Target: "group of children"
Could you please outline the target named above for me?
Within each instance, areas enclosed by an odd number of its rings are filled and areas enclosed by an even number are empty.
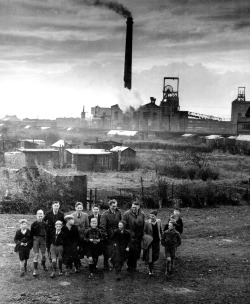
[[[46,242],[50,244],[50,249],[49,254],[52,268],[51,279],[56,276],[57,265],[59,269],[58,275],[63,275],[63,264],[65,264],[65,276],[68,276],[73,269],[73,264],[75,268],[75,272],[79,272],[79,250],[81,243],[81,238],[78,228],[75,224],[75,219],[74,215],[65,215],[64,222],[57,220],[53,231],[49,233],[48,225],[44,220],[44,211],[38,210],[36,216],[36,220],[32,225],[29,231],[26,219],[20,220],[20,228],[16,232],[14,240],[16,244],[15,251],[19,253],[20,265],[20,276],[24,276],[27,271],[27,262],[29,258],[30,250],[33,248],[34,255],[33,260],[33,277],[38,276],[38,269],[39,251],[41,251],[41,265],[45,272],[49,269],[46,266]],[[180,214],[180,210],[176,208],[168,221],[161,234],[161,244],[165,247],[166,267],[166,275],[170,275],[174,268],[174,263],[176,256],[177,247],[181,244],[181,235],[183,231],[183,223]],[[130,248],[131,235],[129,231],[125,229],[123,221],[119,221],[118,226],[111,237],[113,245],[113,249],[109,262],[115,270],[118,280],[120,277],[120,273],[123,265],[127,258]],[[99,256],[103,254],[102,242],[103,238],[98,226],[98,220],[95,216],[90,219],[90,227],[86,230],[85,237],[85,255],[87,256],[89,267],[89,278],[93,278],[93,274],[97,272],[97,264]]]

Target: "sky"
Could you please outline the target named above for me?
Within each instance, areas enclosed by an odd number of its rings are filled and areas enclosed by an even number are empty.
[[[0,0],[0,94],[1,102],[0,117],[7,115],[16,115],[20,118],[33,118],[80,117],[83,106],[89,114],[91,106],[109,107],[117,103],[124,109],[129,106],[137,107],[150,101],[150,97],[155,97],[158,105],[162,99],[163,77],[180,77],[179,93],[181,110],[190,111],[228,118],[231,114],[231,103],[237,96],[238,86],[246,86],[246,98],[250,101],[250,1],[246,0],[123,0],[110,2],[106,0]],[[126,30],[126,15],[130,12],[134,20],[133,43],[132,91],[125,89],[123,80]],[[112,7],[117,7],[122,10],[115,11]]]

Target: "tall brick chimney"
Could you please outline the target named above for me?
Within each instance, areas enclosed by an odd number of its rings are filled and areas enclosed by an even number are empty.
[[[128,17],[127,20],[126,42],[125,51],[125,55],[124,74],[124,87],[129,89],[130,90],[132,86],[132,50],[133,30],[133,19],[132,17]]]

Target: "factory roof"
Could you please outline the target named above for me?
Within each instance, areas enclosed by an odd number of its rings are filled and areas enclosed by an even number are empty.
[[[250,135],[238,135],[236,139],[236,141],[250,141]]]
[[[109,135],[113,135],[128,136],[134,136],[139,132],[137,131],[121,130],[111,130],[106,134]]]
[[[112,153],[103,149],[67,149],[65,150],[72,154],[83,155],[109,155]]]

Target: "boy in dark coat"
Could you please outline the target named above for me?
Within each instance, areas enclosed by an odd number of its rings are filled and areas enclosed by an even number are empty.
[[[64,213],[59,210],[60,206],[60,202],[56,201],[53,201],[52,205],[52,209],[45,214],[43,221],[47,223],[48,224],[48,228],[47,243],[46,242],[47,250],[48,254],[51,261],[52,262],[50,250],[51,243],[50,242],[51,238],[51,234],[54,230],[55,228],[55,224],[57,221],[61,221],[63,224],[65,223],[64,218]]]
[[[175,230],[175,223],[174,223],[170,221],[168,227],[169,227],[168,230],[164,231],[163,235],[162,236],[161,243],[165,248],[165,257],[167,261],[166,273],[164,274],[171,274],[174,268],[174,264],[176,256],[176,250],[177,246],[180,246],[181,242],[181,240],[180,233]]]
[[[121,213],[117,206],[117,200],[113,199],[109,201],[109,209],[104,212],[101,216],[100,223],[100,230],[102,234],[103,238],[103,248],[104,264],[104,268],[105,270],[109,270],[109,265],[108,261],[112,254],[113,243],[111,239],[114,232],[117,229],[119,221],[121,220]]]
[[[98,257],[102,254],[102,246],[101,242],[102,240],[102,236],[100,231],[97,227],[98,223],[96,218],[92,218],[90,223],[90,227],[87,231],[86,234],[86,238],[88,242],[87,252],[87,256],[89,264],[89,269],[90,273],[89,278],[93,278],[93,273],[97,271],[96,266],[98,261]]]
[[[15,235],[14,240],[16,244],[14,251],[19,253],[20,265],[20,276],[24,276],[24,275],[27,271],[27,261],[29,258],[30,251],[32,246],[32,239],[30,230],[27,227],[27,219],[23,219],[19,221],[20,223],[20,229],[17,230]]]
[[[144,233],[145,215],[143,211],[141,211],[140,205],[138,201],[134,201],[132,205],[131,209],[127,211],[123,214],[123,220],[125,224],[125,229],[129,230],[129,231],[131,235],[131,243],[127,261],[128,271],[132,272],[136,271],[137,266],[137,262],[140,257],[141,251],[141,243],[143,236]]]
[[[120,275],[122,267],[125,261],[127,260],[128,256],[129,248],[129,244],[131,240],[131,237],[129,231],[124,229],[124,223],[125,222],[121,221],[118,224],[118,229],[114,231],[114,233],[112,237],[114,244],[113,243],[114,248],[113,253],[111,258],[111,262],[116,272],[116,279],[120,281],[121,275]]]
[[[65,222],[66,220],[66,224],[62,229],[62,231],[64,235],[64,256],[66,267],[66,269],[65,276],[69,276],[69,272],[72,268],[74,262],[75,269],[75,272],[79,272],[78,268],[79,266],[78,257],[78,253],[80,242],[80,237],[77,226],[74,225],[74,217],[71,215],[66,215],[64,218]]]
[[[59,275],[62,275],[63,250],[64,240],[64,235],[62,231],[61,232],[62,227],[62,223],[61,221],[57,221],[55,224],[55,229],[50,235],[50,245],[51,243],[50,250],[52,262],[52,272],[50,276],[52,278],[56,277],[55,276],[56,270],[56,265],[58,260],[59,271]]]
[[[47,236],[48,226],[44,221],[43,223],[44,213],[42,210],[38,210],[36,215],[37,219],[31,226],[31,235],[33,239],[33,245],[34,259],[33,257],[34,267],[33,276],[37,276],[38,274],[38,266],[39,250],[41,251],[42,255],[41,264],[45,272],[46,271],[48,270],[45,264],[46,262],[46,255],[45,257],[46,249],[46,240]]]

